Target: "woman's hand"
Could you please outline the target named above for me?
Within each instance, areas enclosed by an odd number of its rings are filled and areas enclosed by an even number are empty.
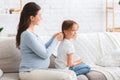
[[[59,41],[63,40],[63,33],[61,32],[57,33],[54,35],[54,38],[58,40]]]

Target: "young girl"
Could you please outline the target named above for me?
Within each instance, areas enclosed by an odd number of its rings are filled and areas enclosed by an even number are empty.
[[[63,69],[67,68],[68,69],[73,70],[76,74],[77,75],[85,74],[89,72],[90,71],[90,67],[84,63],[83,63],[81,59],[75,60],[74,61],[73,56],[75,56],[75,50],[73,45],[71,41],[71,40],[75,38],[77,33],[78,28],[78,24],[75,22],[71,20],[65,20],[62,25],[62,31],[64,35],[64,38],[60,44],[58,48],[58,52],[57,56],[55,60],[55,64],[56,68]]]

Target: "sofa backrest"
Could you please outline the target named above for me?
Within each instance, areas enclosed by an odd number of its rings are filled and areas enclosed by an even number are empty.
[[[73,41],[74,46],[75,44],[76,53],[78,56],[79,57],[83,59],[83,61],[89,64],[97,64],[100,59],[105,56],[106,56],[116,49],[119,48],[120,48],[120,33],[104,33],[100,32],[102,33],[82,33],[78,34],[78,35],[77,39]],[[5,72],[18,72],[20,62],[21,58],[21,54],[19,50],[16,48],[15,43],[15,37],[10,38],[12,37],[2,38],[0,36],[0,69],[4,70],[2,71]],[[52,55],[50,59],[51,59],[50,66],[48,67],[53,68],[55,67],[54,62],[55,56]],[[43,39],[45,43],[50,37],[49,35],[49,37],[45,36],[47,37],[42,37],[42,41]],[[54,49],[56,50],[52,53],[56,55],[57,49]]]
[[[4,72],[18,72],[19,64],[21,59],[20,55],[20,51],[16,48],[15,43],[15,38],[11,37],[6,37],[4,38],[0,38],[0,67],[3,71]]]
[[[84,62],[91,63],[89,64],[94,64],[96,62],[97,58],[101,57],[100,56],[96,56],[100,54],[99,43],[98,38],[98,34],[94,33],[88,33],[90,34],[86,33],[80,33],[80,35],[79,33],[77,37],[73,42],[75,46],[76,52],[76,53],[79,57],[80,55],[80,58],[82,58]]]
[[[118,48],[120,48],[120,33],[118,32],[119,33],[111,32],[103,32],[105,33],[101,32],[97,32],[99,33],[82,33],[78,34],[78,35],[77,39],[72,42],[74,43],[77,55],[83,59],[84,61],[85,62],[89,64],[97,64],[99,60],[105,56],[109,56],[107,55],[111,54],[111,52]]]
[[[19,66],[21,59],[21,54],[19,49],[17,49],[15,43],[16,43],[15,38],[16,37],[5,37],[1,38],[0,36],[0,69],[2,69],[4,73],[5,72],[18,72],[19,70]],[[54,65],[54,61],[55,57],[53,54],[50,58],[51,61],[50,64],[49,68],[54,68],[55,66]],[[46,40],[44,41],[48,40],[46,39],[47,38],[43,39],[44,37],[41,39]]]

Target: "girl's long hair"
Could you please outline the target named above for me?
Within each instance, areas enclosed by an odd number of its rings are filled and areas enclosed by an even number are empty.
[[[28,28],[31,23],[30,16],[36,16],[38,11],[42,8],[41,7],[35,3],[34,2],[30,2],[28,3],[24,6],[20,16],[20,20],[18,26],[16,38],[16,47],[19,48],[20,42],[20,37],[23,31],[24,31]]]

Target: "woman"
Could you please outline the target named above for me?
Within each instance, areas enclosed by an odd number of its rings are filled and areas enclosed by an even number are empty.
[[[21,14],[16,37],[16,45],[20,50],[22,55],[22,59],[20,65],[19,71],[20,71],[19,75],[21,80],[56,80],[60,79],[71,80],[77,80],[75,79],[74,79],[70,76],[67,74],[71,71],[69,71],[64,74],[62,73],[65,73],[60,71],[54,70],[47,70],[50,63],[50,57],[53,50],[57,45],[59,41],[60,41],[64,38],[63,37],[62,33],[58,33],[53,36],[45,45],[43,43],[37,34],[34,33],[35,24],[36,25],[38,25],[41,19],[41,14],[40,10],[41,10],[40,6],[33,2],[29,2],[24,6],[22,11]],[[60,77],[63,76],[63,78]],[[55,76],[56,75],[58,76]]]

